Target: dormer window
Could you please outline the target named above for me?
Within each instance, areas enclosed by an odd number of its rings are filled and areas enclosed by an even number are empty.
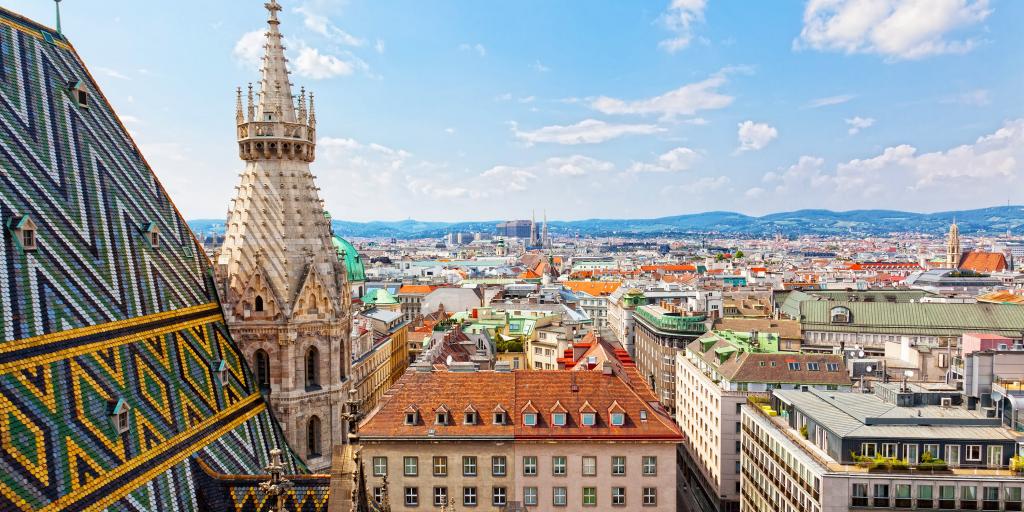
[[[221,384],[226,384],[227,380],[228,372],[228,367],[227,362],[223,360],[215,361],[215,371]]]
[[[440,425],[446,425],[448,422],[448,416],[446,412],[437,412],[436,415],[435,424]]]
[[[466,425],[474,425],[478,423],[478,415],[476,409],[471,405],[464,410],[464,419],[463,423]]]
[[[847,307],[838,306],[831,308],[830,313],[830,319],[832,323],[844,323],[844,324],[852,322],[852,317],[851,312]]]
[[[418,410],[413,406],[409,406],[404,410],[405,419],[404,424],[412,426],[418,424],[419,416]]]
[[[563,413],[559,413],[553,413],[552,418],[552,422],[554,426],[566,426],[567,414]]]
[[[13,233],[16,240],[24,252],[33,251],[37,249],[36,225],[26,214],[9,219],[8,226]]]
[[[596,413],[582,413],[581,418],[581,424],[584,426],[594,426],[596,423]]]
[[[81,80],[74,80],[68,83],[68,90],[73,100],[77,103],[79,107],[85,108],[89,108],[89,93],[84,84]]]
[[[537,422],[537,413],[523,413],[523,422],[524,426],[536,426]]]
[[[625,421],[625,417],[624,413],[617,412],[611,414],[610,419],[611,417],[611,424],[614,426],[623,426]]]
[[[142,234],[150,246],[155,249],[159,247],[160,241],[159,229],[154,222],[147,222],[143,227]]]
[[[639,416],[641,421],[647,421],[648,417],[648,414],[646,410],[641,410]]]
[[[122,399],[120,399],[110,407],[111,412],[110,414],[111,420],[115,429],[118,434],[122,434],[128,431],[129,427],[129,405]]]
[[[503,412],[496,412],[494,415],[494,419],[493,423],[497,425],[503,425],[507,422],[506,418],[506,414]]]

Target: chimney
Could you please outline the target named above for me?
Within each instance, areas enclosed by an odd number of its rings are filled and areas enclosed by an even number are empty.
[[[613,373],[613,366],[611,362],[607,361],[605,361],[602,365],[602,373],[605,375],[612,375]]]

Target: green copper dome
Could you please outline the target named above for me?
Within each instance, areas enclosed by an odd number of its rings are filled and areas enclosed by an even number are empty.
[[[364,304],[373,305],[390,305],[397,304],[398,300],[389,292],[385,289],[381,288],[375,288],[367,291],[367,292],[361,299]]]
[[[334,247],[337,252],[339,260],[345,264],[347,276],[349,282],[363,282],[366,280],[365,275],[365,269],[361,257],[355,247],[346,240],[334,234],[332,240]]]

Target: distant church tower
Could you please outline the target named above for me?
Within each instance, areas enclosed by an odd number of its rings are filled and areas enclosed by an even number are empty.
[[[533,247],[537,245],[537,225],[536,221],[535,210],[533,210],[531,218],[530,230],[529,241],[529,246]]]
[[[947,267],[954,269],[959,268],[960,260],[962,254],[961,249],[958,226],[955,221],[951,224],[947,239],[946,261]]]
[[[292,449],[304,459],[313,471],[330,467],[332,446],[341,444],[346,436],[341,415],[349,384],[350,354],[350,293],[346,273],[334,247],[329,223],[309,166],[315,157],[316,123],[313,96],[303,89],[297,100],[292,93],[277,15],[282,7],[274,0],[264,4],[269,13],[258,100],[254,105],[252,85],[249,84],[247,109],[243,111],[240,87],[236,107],[237,138],[240,158],[246,163],[229,210],[224,243],[217,256],[217,275],[224,311],[232,334],[245,356],[258,384],[269,397],[269,401]]]

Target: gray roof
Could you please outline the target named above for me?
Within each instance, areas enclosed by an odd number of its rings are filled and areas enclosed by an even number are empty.
[[[420,310],[425,313],[437,311],[439,306],[442,304],[447,312],[461,312],[471,310],[482,306],[482,302],[476,289],[470,288],[465,288],[443,287],[435,290],[425,296],[422,301]]]
[[[825,301],[808,300],[799,303],[801,323],[804,331],[849,332],[910,335],[959,336],[966,332],[978,332],[1000,334],[1016,338],[1024,331],[1024,306],[1015,304],[957,303],[904,303]],[[831,323],[830,310],[834,307],[845,307],[850,310],[852,318],[849,323]]]
[[[960,407],[923,406],[901,407],[885,402],[874,394],[850,393],[815,390],[808,391],[790,390],[776,390],[772,393],[783,402],[792,405],[804,415],[828,430],[841,437],[892,439],[976,439],[1004,441],[1017,439],[1013,431],[976,412]],[[885,422],[912,421],[916,424],[885,424]]]

